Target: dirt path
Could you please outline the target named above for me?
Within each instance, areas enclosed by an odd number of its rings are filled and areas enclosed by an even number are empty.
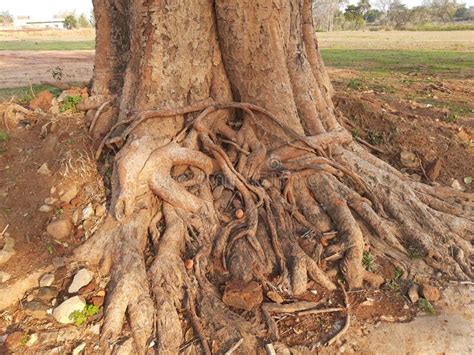
[[[55,67],[57,72],[62,72],[62,80],[67,81],[86,81],[91,78],[93,65],[94,51],[0,51],[0,88],[8,88],[25,86],[47,80],[53,80],[52,71]]]

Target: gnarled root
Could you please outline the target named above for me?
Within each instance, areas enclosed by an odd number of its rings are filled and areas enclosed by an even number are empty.
[[[141,353],[153,337],[159,353],[177,353],[183,344],[185,324],[191,325],[204,353],[226,351],[238,343],[240,351],[253,352],[257,344],[257,336],[262,336],[259,308],[243,314],[223,303],[221,291],[229,281],[259,282],[265,290],[278,290],[294,298],[305,293],[310,280],[331,291],[336,289],[335,276],[339,271],[351,289],[363,287],[364,283],[377,288],[385,281],[382,277],[363,268],[362,259],[368,243],[377,255],[388,257],[395,264],[412,273],[408,253],[412,247],[420,248],[428,265],[459,279],[472,278],[472,232],[474,226],[471,201],[464,195],[445,196],[436,193],[433,187],[410,183],[403,175],[352,142],[346,131],[335,131],[309,137],[301,137],[278,121],[267,111],[248,104],[229,103],[197,106],[173,111],[147,112],[124,131],[128,140],[116,158],[113,180],[114,193],[110,213],[101,229],[75,253],[76,258],[98,265],[104,274],[111,274],[102,339],[104,344],[114,344]],[[253,112],[264,115],[293,140],[272,151],[267,149],[256,137],[254,131],[260,129]],[[161,117],[162,123],[172,127],[166,136],[155,137],[145,129],[153,117]],[[260,308],[267,320],[267,334],[275,336],[279,331],[270,314],[275,306],[282,312],[290,305],[272,306],[267,304]],[[232,127],[227,122],[229,109],[244,110],[243,124]],[[186,127],[179,118],[164,118],[165,113],[198,113]],[[126,314],[132,335],[117,344]],[[154,260],[147,271],[143,255],[148,243]]]

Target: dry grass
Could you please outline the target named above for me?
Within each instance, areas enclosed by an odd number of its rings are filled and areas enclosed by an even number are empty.
[[[321,49],[369,49],[416,50],[458,51],[474,51],[474,31],[420,31],[416,32],[406,31],[377,31],[373,32],[349,31],[341,32],[322,32],[317,34]]]

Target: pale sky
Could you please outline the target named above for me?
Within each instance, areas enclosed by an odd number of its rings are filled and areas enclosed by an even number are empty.
[[[92,0],[0,0],[0,11],[9,11],[11,14],[16,16],[21,15],[28,15],[34,17],[50,17],[62,11],[75,10],[77,14],[85,13],[88,14],[92,11]],[[410,7],[416,6],[421,4],[423,0],[403,0],[401,1]],[[474,0],[458,0],[459,3],[464,3],[468,6],[474,6]],[[358,0],[350,0],[350,3],[357,3]]]

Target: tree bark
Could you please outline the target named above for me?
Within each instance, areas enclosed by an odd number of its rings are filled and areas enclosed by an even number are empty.
[[[143,353],[153,338],[159,353],[177,353],[184,342],[182,308],[205,352],[225,352],[242,339],[239,351],[253,354],[264,337],[278,337],[268,315],[268,335],[257,333],[258,327],[222,301],[222,288],[232,282],[258,281],[265,291],[278,290],[290,297],[304,293],[310,280],[331,291],[337,289],[333,270],[343,276],[348,288],[377,287],[385,280],[362,267],[364,245],[370,244],[375,253],[382,254],[408,274],[413,272],[406,250],[414,246],[423,252],[427,264],[461,280],[473,277],[469,259],[474,221],[471,196],[437,188],[413,182],[352,140],[343,116],[335,110],[331,99],[333,91],[318,48],[313,29],[310,0],[193,0],[157,1],[96,0],[97,46],[94,77],[88,115],[98,159],[105,150],[115,151],[111,204],[108,217],[100,230],[75,252],[75,258],[98,266],[110,279],[102,338],[105,348]],[[144,261],[145,250],[154,256],[151,264]],[[322,262],[323,258],[341,255],[332,262]],[[129,330],[122,329],[125,321],[129,322]]]

